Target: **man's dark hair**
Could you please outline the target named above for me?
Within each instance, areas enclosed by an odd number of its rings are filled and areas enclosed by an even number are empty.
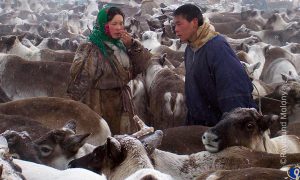
[[[173,15],[175,16],[179,16],[180,15],[188,21],[190,22],[195,18],[199,19],[198,20],[198,26],[201,26],[203,23],[203,16],[201,10],[196,6],[192,4],[186,4],[179,7],[175,10]]]
[[[108,22],[112,20],[113,19],[115,15],[121,15],[123,18],[124,20],[125,16],[124,13],[117,7],[110,7],[108,10],[107,14]]]

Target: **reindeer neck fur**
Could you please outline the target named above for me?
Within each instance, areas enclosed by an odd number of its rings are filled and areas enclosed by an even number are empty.
[[[151,60],[151,61],[148,67],[147,66],[146,75],[146,84],[147,92],[149,92],[151,87],[151,85],[157,74],[162,70],[166,68],[167,67],[162,67],[159,63],[154,60]]]
[[[257,14],[257,16],[253,19],[255,19],[261,23],[264,24],[266,24],[267,21],[269,21],[261,16],[261,11],[258,16]]]
[[[287,43],[287,45],[283,46],[281,46],[281,48],[287,51],[293,55],[297,55],[291,52],[293,51],[291,49],[296,46],[297,46],[298,43]]]
[[[252,147],[251,148],[257,151],[268,152],[266,153],[277,154],[295,153],[299,153],[300,151],[300,138],[294,135],[284,135],[273,138],[270,138],[269,133],[270,135],[270,130],[266,130],[268,131],[265,131],[262,137],[258,138],[257,144]]]
[[[39,61],[40,59],[39,55],[38,57],[39,51],[40,50],[36,51],[33,51],[25,46],[20,42],[18,38],[17,37],[13,45],[13,46],[7,53],[11,54],[15,54],[27,60],[35,60]]]
[[[82,32],[80,28],[77,27],[80,27],[80,23],[79,19],[70,19],[69,21],[69,25],[70,25],[73,31],[72,32],[77,34],[81,34]]]
[[[278,149],[278,152],[281,153],[285,154],[285,153],[289,154],[298,153],[300,152],[300,138],[294,135],[283,135],[271,139],[272,142],[277,145]]]
[[[128,136],[127,137],[117,138],[117,139],[120,143],[123,149],[127,152],[125,160],[119,165],[116,167],[112,169],[103,169],[103,174],[104,174],[111,180],[116,180],[123,179],[129,176],[137,171],[141,169],[148,168],[154,169],[153,168],[153,166],[150,160],[144,147],[139,140],[136,139]]]
[[[281,75],[281,73],[286,73],[287,75],[290,71],[293,76],[299,75],[297,73],[297,71],[294,65],[291,61],[288,60],[283,58],[279,58],[272,61],[272,63],[270,63],[268,67],[265,71],[263,78],[263,81],[266,83],[282,82],[283,81]]]
[[[137,104],[142,103],[143,103],[146,93],[145,84],[144,79],[142,77],[138,77],[138,78],[132,80],[127,84],[129,85],[132,92],[133,101],[137,103]]]
[[[177,47],[176,46],[176,39],[172,39],[171,38],[172,44],[169,48],[175,51],[176,51]]]
[[[265,62],[265,59],[264,52],[263,52],[261,47],[258,46],[260,45],[252,45],[248,53],[248,56],[252,58],[250,59],[254,61],[253,63],[257,63],[260,62],[261,64],[261,66],[257,69],[254,71],[253,75],[254,79],[260,79],[261,73],[262,73]]]
[[[22,44],[21,43],[17,37],[12,47],[7,53],[10,54],[16,54],[20,56],[25,57],[27,56],[28,57],[32,56],[32,50],[31,50]]]
[[[278,148],[277,144],[273,142],[269,135],[270,134],[270,130],[268,129],[260,136],[253,140],[253,141],[257,143],[253,143],[250,148],[257,151],[266,152],[275,154],[279,154]]]
[[[273,25],[273,30],[282,30],[286,28],[289,24],[290,23],[285,22],[281,16],[279,15],[275,17],[277,17],[277,20],[276,21]]]
[[[151,156],[151,159],[153,159],[155,168],[159,171],[170,175],[176,179],[193,179],[194,175],[196,169],[192,169],[196,167],[190,167],[192,166],[185,167],[184,163],[185,161],[188,165],[188,161],[192,158],[190,156],[186,155],[179,155],[168,152],[163,151],[156,149]],[[197,153],[198,155],[198,163],[202,163],[203,161],[202,168],[204,168],[200,171],[204,171],[205,167],[205,161],[202,159],[205,152],[206,151]],[[201,173],[196,173],[199,174]]]
[[[251,82],[255,85],[256,88],[254,88],[252,93],[254,96],[254,98],[258,98],[258,96],[262,97],[267,95],[273,92],[275,90],[269,86],[267,86],[269,85],[260,80],[255,79]],[[258,92],[256,91],[258,90]],[[257,87],[257,90],[256,89]]]
[[[202,151],[194,154],[188,155],[179,155],[172,153],[156,149],[151,155],[150,159],[152,159],[155,169],[161,172],[171,175],[175,179],[181,180],[184,179],[194,179],[200,175],[200,174],[210,170],[213,170],[229,168],[231,169],[236,168],[240,168],[241,164],[240,165],[241,156],[247,158],[247,153],[249,153],[249,150],[243,151],[248,148],[240,147],[229,147],[218,153],[210,153],[207,151]],[[233,158],[237,156],[238,153],[239,158],[235,159]],[[223,159],[229,159],[227,161]],[[230,158],[230,163],[228,162]]]

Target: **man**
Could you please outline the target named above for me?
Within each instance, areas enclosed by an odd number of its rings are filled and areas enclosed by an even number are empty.
[[[181,41],[189,43],[185,51],[185,61],[186,73],[185,88],[187,108],[188,108],[187,121],[187,125],[196,125],[213,126],[217,124],[224,112],[228,112],[238,107],[256,107],[251,94],[253,89],[251,82],[237,57],[224,38],[210,28],[208,23],[203,22],[203,17],[201,11],[197,6],[190,4],[186,4],[177,8],[174,13],[175,32]]]

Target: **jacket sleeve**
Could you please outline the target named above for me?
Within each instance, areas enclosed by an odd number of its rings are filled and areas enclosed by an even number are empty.
[[[128,55],[132,63],[133,67],[133,78],[137,76],[140,72],[141,73],[146,70],[148,62],[149,62],[152,56],[149,50],[148,50],[141,45],[137,40],[133,40],[133,43],[130,48],[127,49]]]
[[[212,44],[212,50],[210,54],[211,58],[207,58],[212,60],[212,69],[214,76],[215,83],[217,91],[217,96],[219,107],[222,113],[230,111],[238,107],[242,107],[246,108],[257,107],[252,97],[253,86],[250,80],[242,66],[239,60],[227,42],[225,41],[217,41]]]
[[[87,92],[91,88],[94,81],[98,65],[98,53],[95,48],[92,48],[92,45],[88,43],[84,43],[79,46],[75,54],[75,56],[72,64],[70,70],[70,80],[68,86],[67,92],[68,96],[74,100],[82,100]]]

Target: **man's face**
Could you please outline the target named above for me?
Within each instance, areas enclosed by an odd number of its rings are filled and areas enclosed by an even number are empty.
[[[196,33],[197,29],[198,23],[196,18],[194,19],[190,22],[181,15],[179,15],[174,17],[175,29],[176,34],[179,39],[183,42],[186,42]]]

